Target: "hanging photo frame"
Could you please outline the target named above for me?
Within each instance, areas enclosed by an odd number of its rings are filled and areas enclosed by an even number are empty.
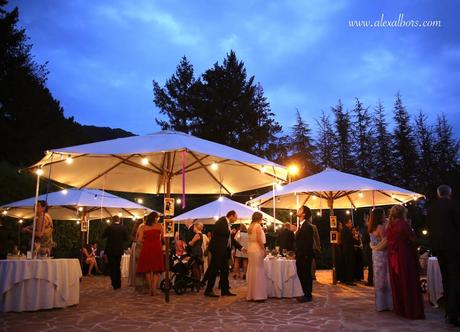
[[[164,219],[164,237],[174,237],[174,220],[172,219]]]
[[[335,244],[339,243],[338,242],[338,232],[336,231],[330,231],[330,243]]]
[[[174,202],[175,202],[174,198],[164,198],[164,215],[167,216],[173,216],[174,214]]]
[[[87,232],[88,230],[88,221],[86,217],[85,217],[83,218],[82,219],[80,224],[81,228],[81,232]]]
[[[336,229],[337,227],[337,216],[330,216],[330,228],[332,229]]]

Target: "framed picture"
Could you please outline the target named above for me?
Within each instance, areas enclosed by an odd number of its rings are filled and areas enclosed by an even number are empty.
[[[330,228],[333,229],[337,228],[337,216],[330,216]]]
[[[336,231],[330,231],[330,243],[337,244],[338,242],[338,232]]]
[[[87,232],[88,230],[88,220],[85,218],[84,217],[81,221],[80,226],[81,224],[81,232]]]
[[[172,219],[164,219],[164,236],[167,237],[174,237],[174,220]]]
[[[164,198],[164,215],[167,216],[173,216],[174,214],[174,198]]]

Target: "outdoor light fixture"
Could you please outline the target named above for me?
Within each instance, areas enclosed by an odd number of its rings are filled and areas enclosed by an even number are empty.
[[[349,215],[350,213],[350,211],[348,210],[346,210],[346,214]]]
[[[142,204],[143,203],[143,199],[142,198],[138,198],[137,201],[138,204]]]
[[[277,183],[276,186],[276,190],[281,191],[283,190],[283,186],[279,183]]]
[[[359,192],[358,195],[361,199],[364,195],[362,192]]]
[[[7,211],[5,210],[3,211],[2,212],[3,215],[7,215]]]
[[[317,214],[317,216],[321,216],[321,212],[318,211]]]
[[[293,214],[292,210],[291,212],[290,210],[289,215],[292,216]]]
[[[149,163],[149,162],[148,158],[142,158],[141,162],[143,166],[144,165],[148,165]]]
[[[41,168],[38,169],[34,172],[39,176],[43,175],[44,172],[43,171]]]
[[[219,196],[218,201],[221,202],[223,201],[223,197],[221,196]]]
[[[83,207],[78,207],[78,211],[82,212],[83,211]]]
[[[64,195],[67,195],[68,191],[69,190],[65,189],[60,192]]]
[[[299,167],[297,165],[293,164],[289,166],[288,169],[290,175],[297,175],[299,172]]]
[[[176,204],[181,204],[182,202],[183,201],[179,198],[176,199]]]
[[[316,196],[312,196],[313,201],[314,200],[317,200],[317,197]]]
[[[120,212],[119,211],[118,215],[121,219],[122,216],[122,213]]]
[[[266,166],[262,166],[260,170],[263,174],[264,173],[267,171],[267,167]]]
[[[110,223],[110,220],[108,219],[107,218],[106,223]]]
[[[218,169],[219,167],[217,163],[213,162],[210,167],[212,171],[213,170],[214,171]]]
[[[67,157],[65,162],[69,165],[73,163],[73,158],[70,156]]]
[[[23,219],[19,219],[18,223],[19,222],[21,225],[23,223]]]
[[[423,228],[422,233],[425,237],[428,233],[429,232],[425,229],[424,230]]]
[[[76,222],[77,225],[81,223],[80,222],[78,219]]]

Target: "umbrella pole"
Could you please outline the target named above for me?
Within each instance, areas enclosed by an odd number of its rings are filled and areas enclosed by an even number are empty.
[[[31,244],[31,253],[33,259],[34,247],[35,238],[37,215],[37,210],[38,198],[40,183],[40,176],[41,175],[37,174],[36,191],[35,197],[34,212],[33,226]]]
[[[170,268],[169,264],[170,258],[170,240],[169,235],[168,237],[164,237],[165,243],[165,252],[166,250],[165,257],[165,302],[169,304],[170,296],[169,292],[170,286],[170,277],[169,272]],[[171,175],[173,175],[169,173],[171,160],[170,155],[168,152],[167,157],[167,164],[168,172],[166,175],[166,190],[165,197],[170,199],[170,195]],[[164,219],[167,217],[165,216],[164,215]],[[164,223],[166,221],[165,220],[163,220]]]
[[[336,285],[337,283],[336,262],[336,253],[337,243],[332,243],[332,281],[333,285]],[[328,200],[330,211],[330,216],[334,216],[333,203],[333,199],[332,197]],[[337,231],[335,228],[334,231]]]

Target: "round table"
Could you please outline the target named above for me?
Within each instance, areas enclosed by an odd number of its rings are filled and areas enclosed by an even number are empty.
[[[304,295],[297,273],[296,264],[295,260],[288,260],[284,258],[265,258],[264,263],[267,280],[267,293],[268,297],[287,298],[298,297]]]
[[[130,255],[125,254],[122,256],[121,263],[121,277],[123,278],[127,278],[129,274],[129,267],[130,259]]]
[[[443,296],[443,292],[442,277],[437,257],[429,257],[428,261],[427,270],[427,285],[429,300],[435,307],[438,307],[438,300]]]
[[[9,259],[7,260],[0,260],[0,311],[6,312],[11,311],[34,311],[42,309],[61,308],[79,304],[80,282],[82,275],[79,259],[36,259],[32,260],[20,259]]]

